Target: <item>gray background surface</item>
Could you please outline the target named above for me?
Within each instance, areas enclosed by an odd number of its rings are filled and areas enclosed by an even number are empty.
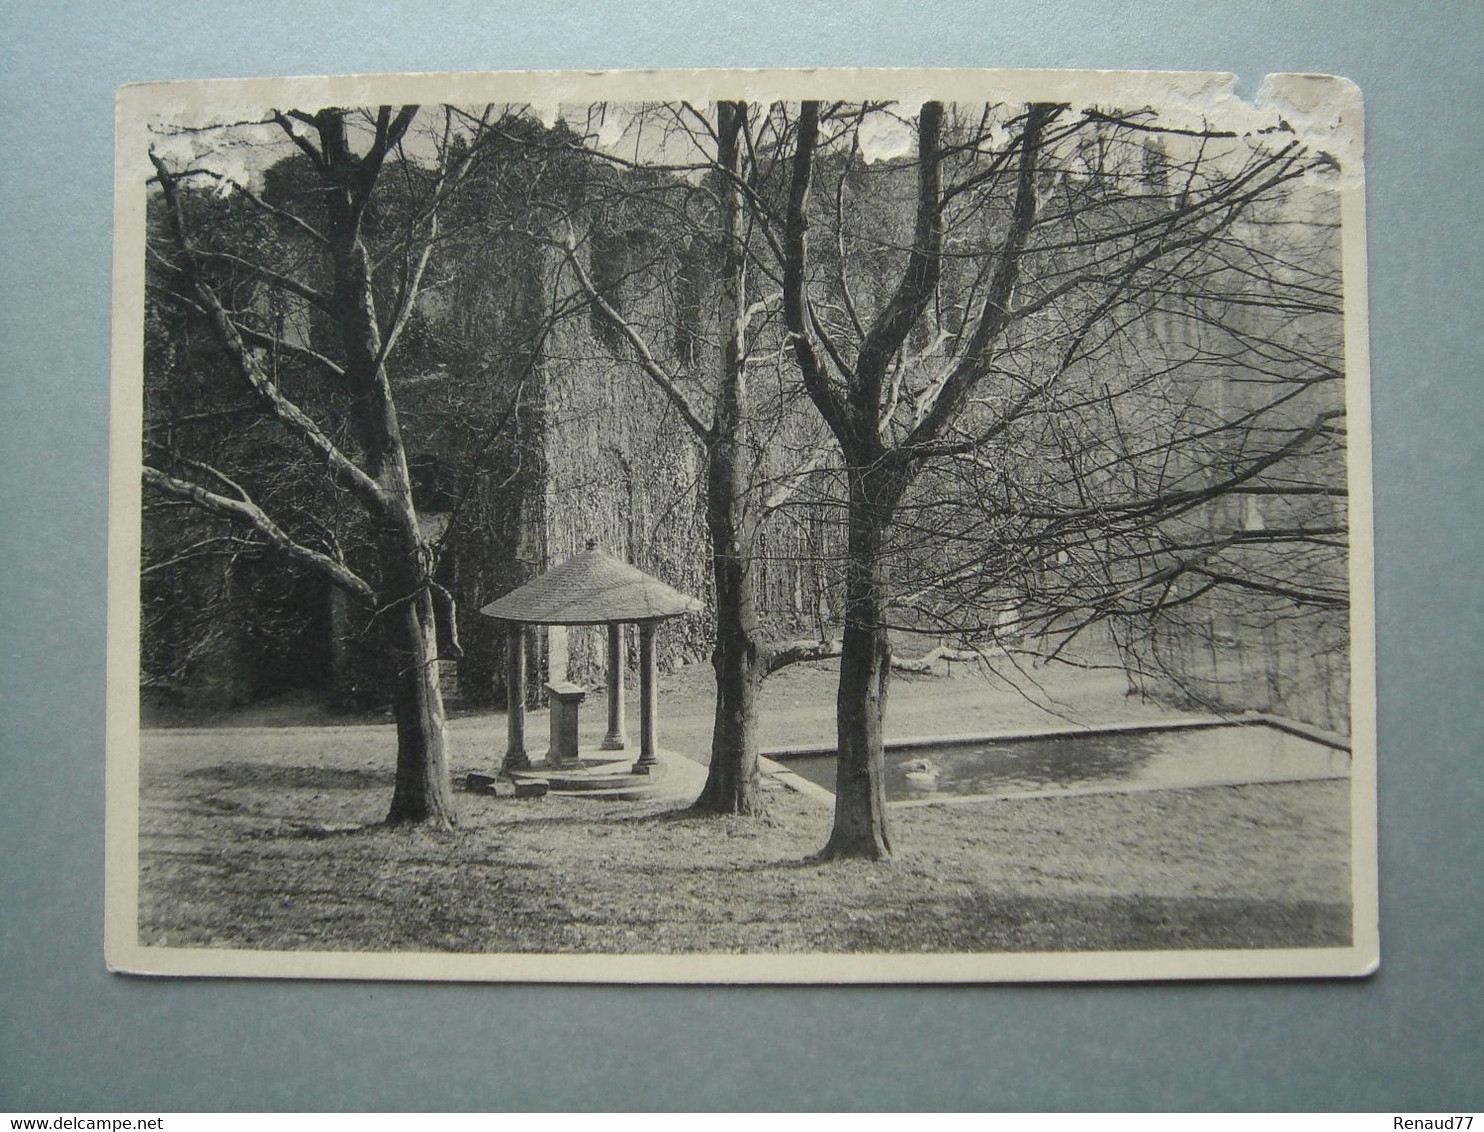
[[[0,551],[0,1110],[512,1108],[1252,1108],[1414,1110],[1481,1107],[1481,1012],[1481,606],[1484,417],[1480,341],[1484,6],[1477,3],[1052,3],[758,0],[734,6],[606,0],[173,4],[146,2],[28,4],[0,1]],[[1357,80],[1367,99],[1380,701],[1383,968],[1362,982],[929,989],[671,989],[142,980],[108,976],[102,965],[103,663],[113,91],[128,80],[369,71],[663,66],[1030,66],[1236,70],[1249,93],[1268,71],[1331,71]]]

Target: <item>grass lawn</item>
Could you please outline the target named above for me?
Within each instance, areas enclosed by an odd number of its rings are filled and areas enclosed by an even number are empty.
[[[770,780],[765,818],[700,817],[669,802],[614,802],[559,796],[519,801],[460,794],[462,830],[452,836],[379,827],[391,794],[394,739],[388,724],[325,725],[287,710],[279,720],[259,712],[227,726],[146,730],[142,740],[140,856],[141,944],[246,948],[503,952],[1008,951],[1343,946],[1350,942],[1348,784],[1337,781],[1222,787],[892,809],[896,858],[885,864],[809,862],[828,835],[830,808]],[[982,730],[1054,719],[1018,695],[971,680],[937,678],[893,683],[893,734]],[[799,667],[768,682],[768,743],[807,743],[828,737],[833,674],[824,665]],[[664,745],[701,756],[709,727],[708,670],[700,667],[665,676],[660,696]],[[455,718],[450,737],[455,773],[490,769],[502,746],[503,716]],[[1121,683],[1070,678],[1046,694],[1097,718],[1157,716],[1159,708],[1123,702]],[[602,728],[601,704],[587,709],[584,728]]]

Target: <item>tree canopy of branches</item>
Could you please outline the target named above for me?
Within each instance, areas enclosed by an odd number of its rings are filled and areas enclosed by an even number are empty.
[[[913,124],[916,158],[867,169],[856,164],[862,127],[880,108],[807,102],[797,109],[787,200],[781,226],[784,313],[799,374],[843,456],[848,537],[838,721],[837,817],[825,856],[886,856],[889,852],[881,739],[895,622],[901,606],[891,566],[912,565],[912,603],[933,625],[986,629],[985,606],[1013,595],[1017,618],[1068,638],[1096,621],[1151,615],[1223,585],[1317,608],[1345,602],[1336,577],[1282,578],[1245,551],[1333,546],[1333,520],[1291,507],[1281,523],[1213,531],[1210,504],[1231,496],[1340,496],[1334,456],[1342,443],[1337,270],[1333,253],[1309,258],[1333,227],[1284,212],[1303,183],[1329,163],[1290,137],[1232,137],[1214,130],[1164,131],[1155,116],[1036,104],[1017,108],[922,106]],[[906,202],[896,222],[881,202]],[[857,186],[870,178],[888,184],[868,193]]]

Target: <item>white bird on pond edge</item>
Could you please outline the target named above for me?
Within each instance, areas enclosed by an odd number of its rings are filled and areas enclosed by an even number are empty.
[[[907,780],[916,784],[926,785],[935,784],[939,774],[938,768],[928,758],[916,758],[904,764],[905,776]]]

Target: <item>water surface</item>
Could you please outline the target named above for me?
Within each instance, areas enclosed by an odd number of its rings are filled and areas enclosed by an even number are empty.
[[[999,795],[1097,789],[1168,788],[1348,777],[1350,754],[1266,724],[1245,724],[1138,732],[1109,732],[987,741],[983,743],[886,751],[886,792],[889,800],[925,799],[938,795]],[[786,759],[786,767],[827,789],[834,790],[835,756],[831,755]]]

